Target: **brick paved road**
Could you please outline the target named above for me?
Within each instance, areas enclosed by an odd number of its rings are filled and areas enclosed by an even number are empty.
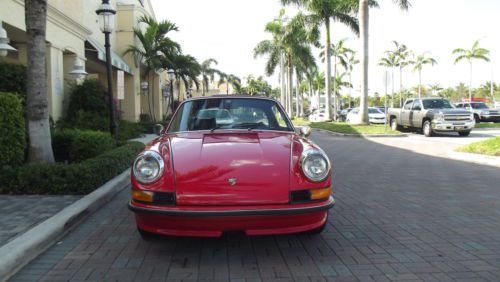
[[[20,196],[4,195],[0,195],[0,247],[26,231],[49,218],[64,208],[81,198],[81,196],[66,195],[56,196],[24,195]]]
[[[132,215],[126,208],[127,192],[122,193],[104,208],[95,214],[62,241],[22,270],[13,280],[35,280],[41,277],[47,280],[119,280],[154,281],[176,280],[290,281],[359,280],[364,281],[415,280],[442,281],[455,280],[500,281],[500,173],[498,169],[427,156],[357,138],[334,138],[322,133],[314,133],[313,137],[333,158],[337,204],[331,212],[327,231],[318,236],[296,235],[284,236],[250,237],[230,235],[215,239],[168,238],[150,243],[142,241],[135,230]]]

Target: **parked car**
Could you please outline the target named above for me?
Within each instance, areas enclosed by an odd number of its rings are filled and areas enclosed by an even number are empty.
[[[323,122],[328,120],[325,116],[325,111],[326,110],[322,109],[318,111],[316,111],[310,115],[309,114],[308,120],[311,122]]]
[[[369,122],[375,124],[384,124],[385,122],[385,114],[381,112],[378,108],[373,107],[369,107],[368,110],[368,114]],[[348,113],[346,118],[346,122],[351,123],[359,123],[360,121],[359,112],[359,108],[354,108]]]
[[[421,129],[425,136],[430,137],[436,132],[457,132],[461,136],[468,136],[475,125],[473,114],[469,111],[462,109],[455,109],[448,100],[441,98],[424,98],[420,99],[409,99],[405,101],[403,108],[389,108],[387,113],[392,129],[397,130],[403,127],[417,129]]]
[[[352,109],[353,108],[347,108],[342,110],[341,110],[339,114],[339,117],[340,121],[346,121],[347,115]]]
[[[383,106],[379,106],[375,108],[379,109],[382,113],[384,113],[385,114],[387,109],[385,109],[387,108]]]
[[[461,102],[455,104],[456,108],[466,109],[473,112],[475,121],[476,123],[485,122],[500,122],[500,110],[495,109],[491,109],[483,102]]]
[[[310,127],[295,128],[279,103],[270,98],[251,96],[229,96],[225,95],[189,99],[181,103],[167,128],[138,155],[133,164],[131,177],[132,195],[129,207],[135,214],[136,225],[141,235],[146,238],[153,234],[184,236],[200,236],[217,237],[227,231],[243,231],[248,235],[283,234],[301,232],[321,232],[326,225],[329,209],[335,204],[331,192],[331,168],[329,159],[322,149],[308,139]],[[235,123],[219,123],[216,117],[198,115],[202,110],[215,108],[228,111]]]

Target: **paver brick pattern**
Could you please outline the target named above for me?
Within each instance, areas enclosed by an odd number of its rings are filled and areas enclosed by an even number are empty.
[[[0,247],[12,240],[17,236],[23,233],[52,216],[67,206],[81,198],[81,196],[71,196],[67,195],[55,196],[27,195],[0,195]]]
[[[494,168],[428,156],[379,144],[360,138],[336,138],[323,133],[314,133],[312,139],[322,146],[332,159],[334,171],[334,193],[338,204],[330,211],[328,227],[321,235],[296,235],[249,237],[237,234],[227,234],[220,238],[164,238],[148,242],[142,240],[136,231],[133,216],[127,209],[128,191],[121,192],[117,197],[62,240],[27,266],[12,279],[13,281],[36,280],[153,281],[407,281],[415,280],[434,281],[500,281],[500,170]]]

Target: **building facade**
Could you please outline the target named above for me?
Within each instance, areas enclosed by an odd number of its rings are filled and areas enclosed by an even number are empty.
[[[104,41],[104,35],[100,30],[96,11],[101,4],[102,0],[48,0],[46,46],[48,91],[50,116],[55,120],[64,117],[72,88],[84,78],[70,73],[81,64],[87,73],[87,77],[100,80],[104,86],[107,86]],[[116,9],[115,27],[111,37],[112,60],[113,70],[113,92],[123,119],[137,122],[142,114],[149,114],[148,98],[145,89],[145,77],[144,66],[131,55],[124,55],[125,50],[131,45],[139,44],[133,33],[133,28],[137,26],[139,18],[145,15],[155,17],[150,0],[110,0],[110,4]],[[0,0],[0,20],[10,39],[10,45],[16,48],[17,52],[9,52],[5,60],[10,63],[27,64],[26,47],[26,33],[24,11],[24,0]],[[169,114],[167,87],[168,83],[166,72],[154,74],[146,86],[154,90],[150,98],[154,107],[154,115],[158,121]]]

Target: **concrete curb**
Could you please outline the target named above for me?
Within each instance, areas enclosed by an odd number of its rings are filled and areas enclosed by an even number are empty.
[[[447,152],[447,156],[451,159],[469,162],[479,164],[491,166],[500,167],[500,157],[484,155],[477,154],[471,153],[465,153],[453,151]]]
[[[57,239],[61,237],[73,228],[77,223],[113,198],[115,194],[124,189],[130,182],[130,169],[126,170],[91,193],[65,208],[51,217],[16,238],[0,248],[0,253],[2,257],[0,261],[0,280],[5,281],[13,275],[20,269],[33,259],[50,247]]]
[[[330,134],[334,136],[347,137],[359,137],[363,138],[380,137],[406,137],[409,135],[407,134],[352,134],[340,133],[322,129],[314,128],[313,129],[318,131],[323,132]]]

